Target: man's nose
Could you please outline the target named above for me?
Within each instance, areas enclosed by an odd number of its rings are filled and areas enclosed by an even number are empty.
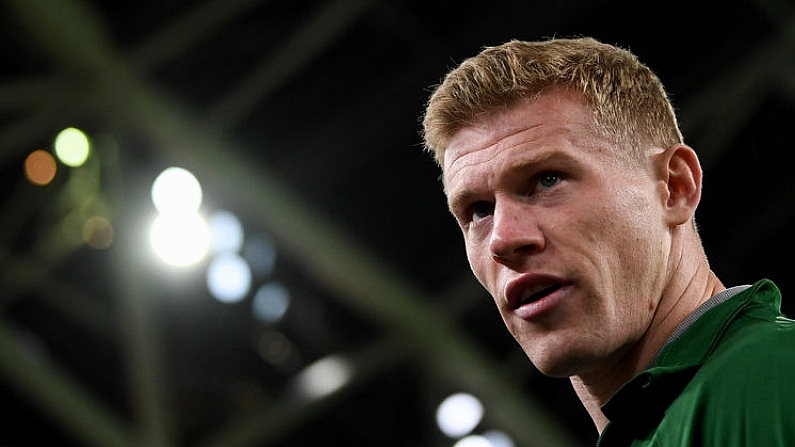
[[[544,237],[539,228],[536,214],[530,205],[524,204],[518,201],[507,200],[495,205],[493,217],[493,225],[489,243],[489,248],[493,259],[498,262],[503,263],[513,262],[535,252],[542,250],[544,246]]]

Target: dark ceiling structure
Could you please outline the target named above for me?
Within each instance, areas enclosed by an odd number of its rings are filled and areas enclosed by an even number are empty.
[[[713,268],[728,286],[770,278],[785,292],[784,312],[795,314],[794,284],[787,255],[795,249],[795,4],[788,0],[674,1],[643,5],[626,0],[498,1],[477,4],[418,0],[349,0],[307,1],[205,0],[197,1],[5,0],[2,5],[2,76],[0,80],[0,188],[0,388],[6,413],[0,444],[11,447],[42,445],[148,447],[339,446],[453,446],[435,424],[436,405],[450,393],[467,392],[478,397],[486,410],[477,430],[502,430],[520,447],[568,447],[592,445],[597,435],[566,381],[540,376],[507,333],[492,303],[469,272],[457,227],[447,212],[434,163],[422,150],[419,121],[428,93],[450,67],[482,48],[513,38],[589,35],[630,49],[657,71],[671,93],[687,140],[701,156],[706,185],[697,217]],[[217,302],[207,293],[201,268],[171,269],[149,258],[145,227],[153,213],[148,190],[157,173],[170,165],[188,168],[202,182],[205,209],[228,209],[239,215],[247,235],[265,235],[279,250],[273,274],[289,287],[293,300],[284,320],[267,326],[251,316],[251,296],[235,304]],[[54,134],[66,126],[78,126],[91,136],[94,150],[87,165],[72,170],[61,166],[53,183],[41,188],[25,181],[22,163],[31,150],[51,147]],[[345,360],[350,377],[338,390],[315,397],[301,393],[298,384],[312,366],[331,358]],[[100,212],[113,223],[112,246],[99,250],[67,236],[77,217]]]

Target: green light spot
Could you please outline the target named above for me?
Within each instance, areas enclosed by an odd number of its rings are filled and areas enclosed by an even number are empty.
[[[85,162],[89,155],[90,147],[90,143],[85,133],[78,129],[71,127],[63,130],[57,135],[54,144],[55,153],[59,160],[66,165],[72,167],[76,167],[80,166]]]

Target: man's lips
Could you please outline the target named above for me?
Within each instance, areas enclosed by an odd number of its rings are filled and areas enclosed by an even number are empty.
[[[538,274],[525,274],[513,280],[506,285],[505,292],[506,300],[507,304],[510,309],[517,309],[524,305],[536,302],[542,299],[556,291],[565,285],[564,280],[554,275]]]
[[[534,293],[526,292],[528,293],[523,294],[523,298],[518,302],[517,307],[527,304],[535,302],[540,300],[546,296],[557,290],[562,286],[559,285],[552,285],[554,286],[547,287],[543,289],[538,292]]]

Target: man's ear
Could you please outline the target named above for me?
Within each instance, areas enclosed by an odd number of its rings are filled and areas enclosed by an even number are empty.
[[[663,196],[663,204],[666,216],[666,220],[669,224],[676,225],[683,224],[692,218],[700,201],[702,185],[702,172],[699,160],[694,150],[685,144],[676,144],[667,148],[661,153],[655,155],[656,170],[660,178]]]

